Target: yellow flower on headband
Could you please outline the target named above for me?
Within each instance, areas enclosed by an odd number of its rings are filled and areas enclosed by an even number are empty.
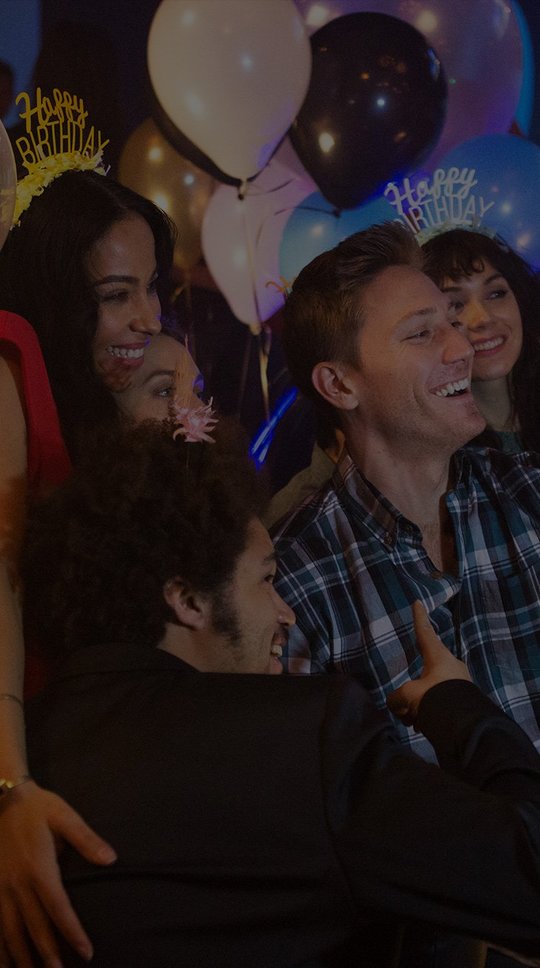
[[[29,206],[34,196],[40,195],[49,184],[60,175],[69,170],[94,170],[101,174],[105,175],[107,171],[102,162],[102,153],[101,151],[91,158],[84,157],[79,153],[66,153],[44,159],[36,168],[17,183],[16,196],[16,201],[13,219],[13,226],[19,225],[21,215]]]

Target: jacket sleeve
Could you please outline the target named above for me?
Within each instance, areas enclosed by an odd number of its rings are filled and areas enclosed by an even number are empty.
[[[540,758],[522,730],[469,683],[454,681],[435,686],[422,701],[418,724],[436,748],[444,769],[423,761],[402,747],[387,717],[375,710],[360,683],[343,678],[331,688],[322,741],[322,772],[330,834],[358,916],[390,915],[427,922],[437,928],[484,939],[529,956],[540,955]]]

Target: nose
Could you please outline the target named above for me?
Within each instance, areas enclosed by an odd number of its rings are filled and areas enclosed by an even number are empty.
[[[296,618],[294,611],[289,606],[274,589],[274,593],[276,600],[278,622],[282,625],[288,627],[295,624]]]
[[[191,407],[197,407],[204,404],[203,393],[204,395],[204,378],[198,370],[191,389]]]
[[[161,330],[161,319],[160,315],[161,309],[159,302],[154,293],[147,296],[142,296],[140,300],[133,318],[131,322],[130,327],[134,332],[147,334],[152,336],[158,334]]]
[[[459,313],[460,320],[469,330],[473,332],[477,329],[484,327],[489,320],[489,313],[481,300],[472,297]]]
[[[468,361],[473,357],[474,353],[473,347],[466,334],[466,331],[463,325],[454,325],[449,326],[444,349],[443,360],[446,363],[454,363],[461,360]]]

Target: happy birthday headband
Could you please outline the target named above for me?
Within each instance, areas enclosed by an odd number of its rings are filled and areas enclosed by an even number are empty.
[[[484,216],[494,204],[494,201],[486,202],[482,196],[474,194],[472,190],[477,183],[475,169],[451,167],[447,170],[438,168],[430,178],[420,180],[414,187],[409,178],[405,178],[400,186],[394,182],[388,183],[384,191],[384,195],[397,212],[400,220],[414,233],[420,246],[434,236],[458,228],[477,232],[494,238],[496,231],[483,223]]]
[[[34,196],[42,194],[45,188],[60,175],[69,170],[93,170],[104,176],[108,170],[103,163],[103,150],[109,143],[93,125],[87,127],[86,123],[88,115],[82,98],[55,88],[51,97],[42,96],[41,89],[36,89],[36,104],[32,108],[30,94],[22,92],[16,97],[16,104],[23,101],[23,109],[18,115],[25,123],[25,135],[17,138],[15,143],[20,155],[22,165],[29,173],[17,183],[15,211],[13,218],[13,226],[19,225],[21,215],[29,206]]]

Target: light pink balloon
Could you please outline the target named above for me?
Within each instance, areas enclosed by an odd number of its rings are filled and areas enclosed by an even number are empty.
[[[353,13],[382,13],[406,21],[420,31],[439,56],[448,82],[448,104],[445,124],[438,142],[425,164],[431,167],[453,146],[478,135],[509,132],[520,97],[523,71],[523,54],[519,21],[510,2],[498,0],[294,0],[310,34],[337,17]]]
[[[273,159],[256,179],[248,184],[245,196],[239,199],[238,189],[232,186],[222,185],[217,188],[209,202],[204,215],[202,230],[202,248],[208,268],[235,316],[243,323],[256,326],[270,318],[283,304],[284,298],[279,279],[279,252],[283,228],[291,213],[304,198],[315,190],[315,184]]]

